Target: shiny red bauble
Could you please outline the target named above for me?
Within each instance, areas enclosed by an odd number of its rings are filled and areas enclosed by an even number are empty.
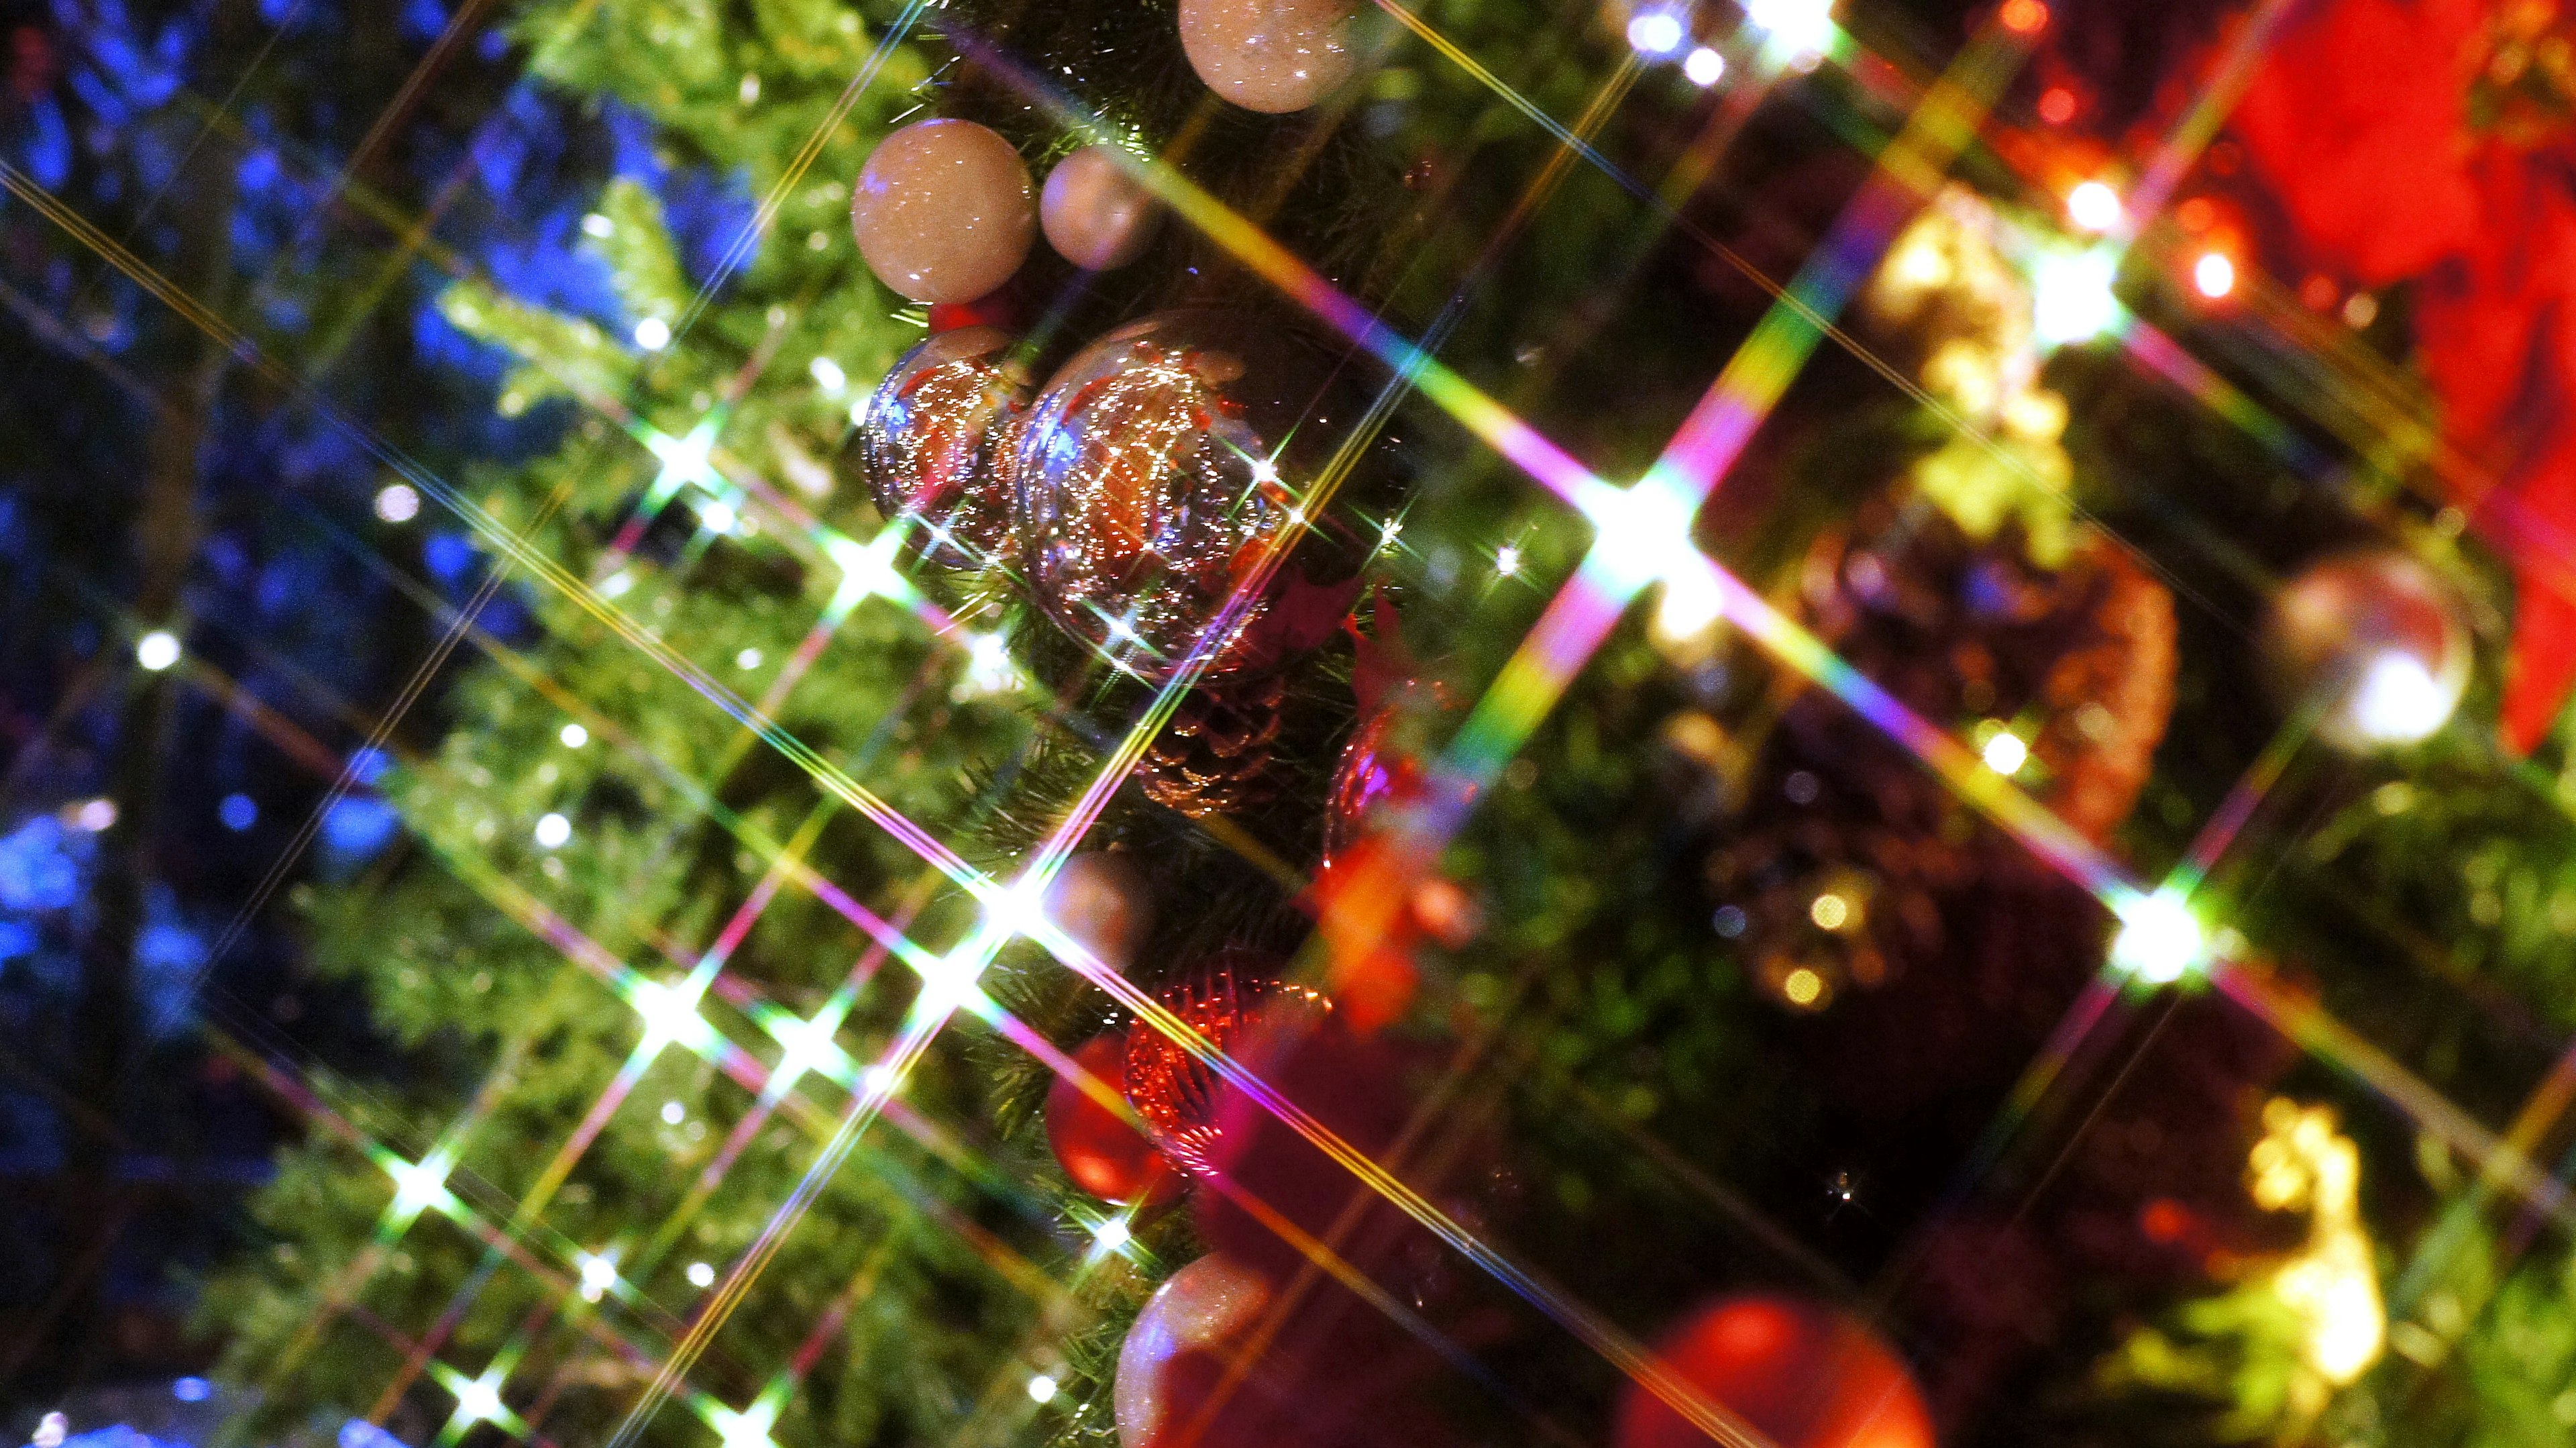
[[[1717,1405],[1783,1448],[1935,1448],[1930,1414],[1920,1390],[1898,1355],[1861,1320],[1819,1303],[1782,1295],[1752,1294],[1723,1298],[1688,1317],[1658,1348],[1665,1365]],[[1633,1380],[1623,1394],[1615,1438],[1616,1448],[1699,1448],[1716,1440]]]
[[[1085,1192],[1114,1204],[1168,1195],[1179,1186],[1178,1176],[1135,1125],[1091,1096],[1077,1077],[1060,1076],[1050,1089],[1044,1114],[1051,1150],[1069,1179]],[[1073,1053],[1074,1062],[1111,1093],[1124,1094],[1126,1043],[1123,1034],[1108,1033],[1088,1041]]]
[[[1319,993],[1278,980],[1282,962],[1248,951],[1226,949],[1157,993],[1156,1000],[1215,1048],[1232,1054],[1265,1022],[1319,1021],[1332,1007]],[[1222,1080],[1211,1066],[1149,1023],[1140,1020],[1129,1032],[1125,1063],[1125,1092],[1132,1107],[1152,1131],[1165,1157],[1189,1172],[1204,1173],[1220,1135],[1217,1116]]]

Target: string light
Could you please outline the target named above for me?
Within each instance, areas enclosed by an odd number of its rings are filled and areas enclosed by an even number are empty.
[[[2146,983],[2160,985],[2175,983],[2204,963],[2207,940],[2202,925],[2178,896],[2160,891],[2154,894],[2133,896],[2118,912],[2123,923],[2113,942],[2109,963],[2116,969]]]
[[[542,848],[549,850],[560,848],[569,841],[572,831],[569,819],[561,813],[550,812],[540,817],[534,826],[533,835],[535,842]]]
[[[1726,68],[1725,60],[1719,52],[1705,45],[1692,50],[1683,63],[1683,73],[1690,82],[1702,88],[1714,86],[1723,78]]]
[[[1657,56],[1669,55],[1683,43],[1685,32],[1679,19],[1665,11],[1650,11],[1633,17],[1627,27],[1627,37],[1632,47],[1642,54]]]
[[[809,372],[827,396],[838,397],[845,391],[848,381],[846,372],[832,358],[818,355],[809,362]]]
[[[2213,300],[2221,299],[2233,292],[2236,282],[2236,266],[2224,252],[2210,251],[2202,254],[2194,264],[2193,277],[2195,287],[2203,297]]]
[[[659,351],[668,345],[672,336],[668,323],[657,317],[646,317],[638,322],[633,329],[633,337],[637,345],[647,351]]]
[[[559,733],[560,742],[567,748],[578,749],[586,745],[590,737],[586,727],[577,722],[569,722],[564,725]]]
[[[421,500],[417,491],[406,483],[396,482],[386,486],[376,494],[372,508],[379,519],[390,524],[404,523],[416,517],[420,510]]]
[[[1981,751],[1981,757],[1986,766],[1997,774],[2007,777],[2017,774],[2027,761],[2029,752],[2025,743],[2008,730],[1998,730],[1986,742]]]
[[[1050,1375],[1040,1373],[1031,1377],[1027,1385],[1027,1393],[1033,1401],[1042,1405],[1048,1403],[1056,1396],[1059,1386],[1056,1380]]]
[[[2100,180],[2088,180],[2077,185],[2067,194],[2066,205],[2069,218],[2078,228],[2097,233],[2107,233],[2120,224],[2126,212],[2117,191]]]
[[[181,644],[175,634],[167,630],[157,629],[143,634],[135,646],[136,662],[145,670],[155,672],[165,671],[178,662],[182,652]]]

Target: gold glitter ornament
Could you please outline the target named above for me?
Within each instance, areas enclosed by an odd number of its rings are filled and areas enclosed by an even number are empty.
[[[1027,396],[1026,376],[1012,358],[1013,338],[993,327],[969,327],[932,335],[902,356],[875,390],[851,444],[873,500],[888,520],[911,519],[920,531],[922,557],[943,567],[978,568],[1006,561],[1010,542],[1010,440]]]

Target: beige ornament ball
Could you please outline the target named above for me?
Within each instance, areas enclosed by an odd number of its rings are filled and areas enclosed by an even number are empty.
[[[1017,271],[1032,245],[1037,217],[1028,170],[1011,144],[989,128],[962,120],[932,119],[903,128],[886,137],[869,156],[852,191],[852,227],[861,255],[881,282],[910,299],[933,304],[971,301],[995,291]]]
[[[1067,155],[1049,174],[1040,199],[1041,226],[1052,248],[1075,266],[1092,271],[1114,270],[1138,259],[1152,242],[1162,215],[1153,194],[1123,168],[1112,145],[1091,145]]]
[[[1198,76],[1220,97],[1245,109],[1276,114],[1307,109],[1349,78],[1358,65],[1351,25],[1358,8],[1354,0],[1179,0],[1178,24],[1185,51]]]

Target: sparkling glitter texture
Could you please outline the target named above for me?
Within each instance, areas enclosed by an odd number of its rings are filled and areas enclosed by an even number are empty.
[[[1256,319],[1227,313],[1179,311],[1156,314],[1112,333],[1068,361],[1040,396],[1021,432],[1017,459],[1018,541],[1031,595],[1053,621],[1122,671],[1159,683],[1201,649],[1211,678],[1272,662],[1258,626],[1269,604],[1259,596],[1236,597],[1252,579],[1268,546],[1290,524],[1296,491],[1310,484],[1301,463],[1319,455],[1336,419],[1320,409],[1324,371],[1294,345],[1264,336]]]
[[[900,358],[876,389],[852,444],[871,496],[887,519],[913,518],[923,532],[922,557],[943,567],[977,567],[1006,561],[1010,534],[1010,436],[1026,403],[1026,379],[1010,358],[1013,339],[993,327],[969,327],[933,335]]]

